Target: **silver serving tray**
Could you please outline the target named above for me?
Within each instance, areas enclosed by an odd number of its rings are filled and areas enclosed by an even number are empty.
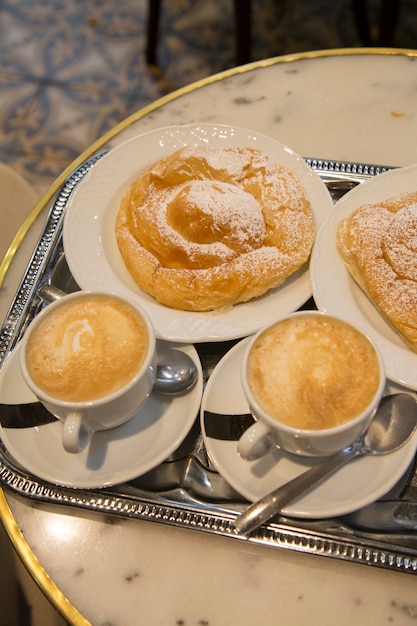
[[[233,519],[248,504],[232,488],[213,467],[206,452],[197,415],[195,425],[179,449],[163,463],[147,474],[124,484],[102,489],[77,489],[62,487],[40,480],[16,464],[0,439],[0,484],[9,490],[34,501],[60,505],[128,518],[142,519],[257,543],[276,548],[290,549],[412,574],[417,574],[417,538],[414,532],[398,527],[393,529],[365,528],[355,524],[355,515],[323,520],[303,520],[281,517],[255,531],[248,539],[240,536],[234,528]],[[68,270],[62,246],[62,223],[68,201],[73,190],[86,174],[103,155],[99,154],[80,166],[66,181],[55,199],[44,228],[7,315],[0,336],[0,367],[22,336],[29,322],[43,306],[43,300],[39,293],[40,287],[48,284],[69,292],[79,289]],[[388,167],[305,158],[307,164],[319,174],[336,200],[354,186],[391,168]],[[235,342],[197,344],[196,348],[202,361],[204,376],[207,380],[216,364]],[[408,473],[386,498],[417,502],[417,463],[413,464]],[[311,298],[303,308],[314,308],[314,302]]]

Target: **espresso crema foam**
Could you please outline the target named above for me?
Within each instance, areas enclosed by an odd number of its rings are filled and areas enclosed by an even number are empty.
[[[375,349],[365,336],[349,325],[337,320],[318,317],[296,317],[279,322],[261,334],[250,351],[247,371],[249,384],[253,395],[264,411],[277,420],[295,428],[311,430],[332,428],[357,416],[370,404],[377,390],[380,379],[379,363]]]
[[[142,365],[147,354],[149,343],[148,330],[141,316],[130,306],[117,298],[103,295],[89,295],[82,298],[70,301],[57,308],[44,318],[31,334],[26,349],[26,363],[30,375],[37,386],[55,399],[73,402],[81,402],[99,399],[120,389],[132,380]]]

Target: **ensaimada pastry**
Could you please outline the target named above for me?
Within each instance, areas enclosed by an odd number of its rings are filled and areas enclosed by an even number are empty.
[[[180,149],[155,164],[138,176],[122,199],[115,225],[117,243],[126,266],[139,287],[165,305],[177,309],[193,311],[206,311],[251,300],[280,285],[308,260],[315,235],[311,206],[301,183],[291,170],[270,160],[258,150],[244,147],[215,149],[189,146]]]
[[[410,192],[373,204],[366,204],[357,209],[339,224],[337,232],[337,246],[346,267],[353,278],[376,306],[390,324],[400,335],[405,342],[413,351],[417,352],[417,192]]]

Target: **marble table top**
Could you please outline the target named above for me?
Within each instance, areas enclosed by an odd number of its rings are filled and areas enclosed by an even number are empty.
[[[108,517],[57,506],[38,504],[4,490],[0,502],[0,515],[21,556],[41,588],[69,623],[120,626],[154,625],[191,626],[269,625],[328,624],[414,624],[417,616],[415,577],[405,574],[295,551],[282,550],[156,523]],[[233,70],[172,94],[140,111],[80,158],[80,162],[104,145],[109,148],[140,133],[166,125],[194,122],[231,124],[253,129],[278,139],[305,157],[399,166],[417,163],[417,52],[388,50],[353,50],[306,54],[268,60]],[[39,215],[14,257],[3,282],[0,312],[3,318],[33,248],[57,184],[42,200],[37,210]]]

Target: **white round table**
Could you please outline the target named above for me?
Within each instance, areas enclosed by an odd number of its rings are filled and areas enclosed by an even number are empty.
[[[63,507],[39,504],[3,489],[0,493],[0,516],[19,554],[44,593],[69,623],[124,626],[207,626],[299,624],[321,625],[414,624],[417,613],[415,577],[374,567],[288,550],[280,550],[158,523],[107,517]],[[167,125],[194,122],[213,122],[250,128],[276,138],[304,157],[398,166],[417,163],[417,51],[367,49],[317,52],[276,58],[233,69],[184,88],[138,111],[82,154],[41,199],[22,228],[0,268],[3,293],[0,314],[4,316],[26,266],[53,198],[68,173],[96,152],[143,132]]]

